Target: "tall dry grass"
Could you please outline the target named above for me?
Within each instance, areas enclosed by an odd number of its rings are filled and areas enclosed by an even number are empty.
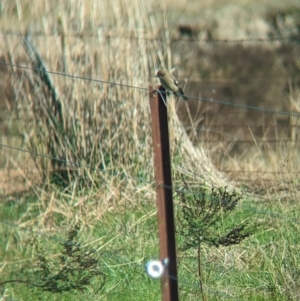
[[[45,154],[64,161],[33,156],[37,168],[43,181],[49,179],[49,172],[60,170],[59,174],[66,186],[69,180],[82,179],[85,185],[93,185],[100,172],[74,165],[68,165],[63,161],[77,162],[101,170],[102,177],[110,176],[116,172],[152,179],[152,152],[148,98],[147,91],[116,85],[94,82],[61,76],[52,75],[54,84],[59,92],[61,112],[56,112],[48,90],[32,70],[12,68],[8,80],[11,84],[14,97],[15,122],[24,136],[25,146],[35,152]],[[181,2],[174,5],[168,1],[163,2],[153,1],[147,4],[136,1],[117,1],[112,4],[108,1],[77,1],[46,2],[41,1],[3,2],[0,23],[2,28],[6,30],[29,32],[39,32],[40,36],[32,36],[33,42],[50,70],[73,75],[147,88],[148,84],[156,83],[154,78],[155,70],[161,66],[171,67],[176,59],[172,58],[170,38],[175,28],[168,25],[167,20],[175,9],[188,14],[190,7]],[[187,137],[170,100],[169,105],[172,154],[175,158],[173,168],[176,174],[183,173],[208,184],[224,185],[229,182],[213,167],[212,159],[220,170],[239,169],[256,171],[258,166],[265,165],[265,170],[280,170],[282,161],[287,155],[274,149],[273,144],[262,148],[258,145],[244,148],[238,157],[232,150],[238,143],[214,145],[213,147],[202,142],[203,137],[213,137],[210,124],[200,129],[199,138]],[[200,51],[200,46],[191,49],[191,44],[183,42],[184,47],[173,45],[177,52],[181,49],[184,54],[180,61],[181,68],[187,70],[195,68],[201,72],[213,69],[213,63],[229,73],[224,76],[234,77],[239,83],[241,64],[253,52],[251,62],[246,64],[247,81],[251,79],[251,69],[255,60],[255,66],[265,64],[272,72],[285,70],[279,63],[275,64],[269,57],[270,49],[257,48],[224,47],[224,55],[228,60],[213,54],[218,51],[214,47],[209,54]],[[10,62],[33,67],[22,45],[21,37],[12,35],[2,35],[2,55]],[[274,86],[270,82],[268,87],[261,85],[260,79],[255,77],[262,70],[257,67],[258,71],[253,75],[258,87],[264,91],[267,107],[272,106],[275,96],[280,94],[283,84]],[[189,85],[191,91],[196,93],[207,92],[205,87],[199,92],[199,83]],[[227,119],[227,113],[220,117],[221,112],[215,112],[213,119],[218,121]],[[258,89],[254,87],[247,97],[258,102],[261,95],[251,97]],[[246,132],[239,130],[231,135],[239,139]],[[236,52],[243,54],[235,68]],[[260,138],[265,138],[270,131],[268,126]],[[295,167],[298,161],[296,153],[294,159],[289,158]],[[241,89],[238,84],[233,91],[237,95]],[[192,57],[195,53],[198,59],[195,65]],[[290,96],[297,100],[297,90]],[[291,152],[295,147],[283,146]],[[225,63],[230,64],[230,68],[222,68]],[[247,135],[251,135],[251,129],[246,129]],[[232,178],[241,178],[232,172]],[[197,147],[192,144],[190,140],[194,141]],[[252,6],[245,1],[244,5]]]
[[[8,80],[15,97],[13,105],[14,125],[23,136],[23,147],[35,153],[46,155],[46,157],[31,155],[41,182],[48,185],[53,183],[70,192],[79,187],[94,198],[105,200],[96,211],[91,211],[85,207],[84,211],[99,217],[112,203],[128,199],[134,201],[138,197],[137,186],[145,186],[143,194],[153,199],[155,191],[150,187],[153,180],[152,148],[148,90],[148,85],[157,83],[154,77],[156,69],[162,66],[170,67],[172,63],[165,7],[158,2],[122,1],[78,1],[40,2],[5,3],[2,24],[5,28],[18,19],[19,29],[27,33],[38,31],[45,35],[32,36],[32,42],[47,65],[47,70],[86,78],[82,79],[50,74],[58,96],[54,101],[52,94],[41,79],[42,75],[32,70],[13,67],[9,69]],[[192,144],[177,116],[173,100],[169,100],[170,137],[171,147],[174,160],[173,168],[174,175],[185,174],[197,181],[212,185],[224,185],[228,182],[214,167],[203,149]],[[2,36],[3,52],[7,62],[23,66],[34,67],[22,45],[22,37]],[[72,210],[62,206],[57,195],[56,202],[60,212],[68,212]],[[31,187],[40,195],[42,194],[34,183]],[[84,166],[69,164],[67,162],[76,162]],[[75,203],[83,204],[81,197]],[[96,82],[88,79],[98,79],[103,82]],[[98,37],[89,37],[91,32]],[[126,85],[143,88],[137,89]],[[130,177],[138,177],[138,181]],[[25,165],[22,161],[20,168]],[[152,39],[158,37],[162,40]]]

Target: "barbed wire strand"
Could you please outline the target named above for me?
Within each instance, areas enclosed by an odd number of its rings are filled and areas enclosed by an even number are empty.
[[[216,39],[212,38],[208,39],[200,39],[195,36],[186,34],[182,34],[182,37],[179,38],[173,37],[170,38],[170,42],[193,42],[213,44],[214,43],[222,43],[226,44],[231,43],[266,43],[284,41],[289,43],[298,45],[299,41],[299,37],[297,36],[282,37],[258,38],[231,39]],[[128,31],[128,37],[125,32],[123,35],[112,34],[109,30],[105,33],[102,29],[100,34],[89,32],[69,32],[64,34],[65,37],[80,38],[92,38],[97,39],[101,38],[112,39],[140,40],[159,41],[163,41],[166,39],[163,37],[156,37],[142,36],[139,31],[139,35],[135,35],[133,31]],[[19,32],[10,30],[0,30],[0,35],[24,37],[27,33],[34,37],[59,37],[62,35],[59,33],[48,33],[46,34],[40,31],[32,31],[24,33],[20,31]]]
[[[38,156],[50,159],[55,160],[68,164],[76,166],[81,167],[100,172],[110,174],[110,175],[132,180],[137,181],[148,184],[153,186],[155,185],[154,181],[152,182],[143,178],[130,176],[126,175],[123,173],[118,172],[114,171],[109,171],[98,168],[93,167],[76,162],[72,162],[67,160],[56,158],[52,156],[41,154],[31,151],[7,145],[0,143],[0,147],[3,147],[18,151],[24,152],[35,156]],[[160,186],[173,191],[177,191],[179,189],[178,188],[163,184]],[[268,189],[268,187],[262,189],[261,189],[251,192],[254,195]],[[200,176],[190,171],[189,172],[189,176],[197,177]],[[194,190],[190,189],[189,190],[185,190],[190,193],[194,193]],[[261,173],[265,173],[263,170]],[[270,189],[272,186],[269,187]]]
[[[119,177],[123,179],[131,180],[146,184],[148,185],[155,186],[155,183],[145,179],[145,178],[136,177],[127,175],[116,171],[106,170],[99,168],[92,167],[88,165],[83,164],[62,159],[56,158],[52,156],[41,154],[31,151],[20,148],[7,145],[0,143],[0,147],[2,147],[18,151],[27,153],[31,155],[59,161],[60,162],[79,167],[87,168],[87,169],[95,171],[100,171],[98,172],[109,174],[109,175]],[[173,191],[179,190],[178,189],[178,188],[167,185],[162,185],[160,186]],[[189,172],[189,176],[197,177],[200,176],[190,171]],[[252,192],[252,194],[256,195],[259,191],[261,194],[261,189]],[[195,192],[191,189],[186,191],[190,193],[194,193]],[[260,172],[262,173],[266,173],[268,172],[262,171]],[[222,172],[227,172],[225,171],[219,171]],[[267,188],[263,189],[266,190]],[[259,171],[256,172],[259,173]],[[280,172],[277,173],[280,174]]]
[[[0,147],[2,147],[10,149],[27,153],[31,155],[49,159],[58,161],[70,165],[74,165],[74,166],[86,168],[93,171],[97,171],[110,174],[111,175],[125,178],[143,182],[148,184],[152,184],[150,182],[145,179],[131,176],[129,176],[123,173],[119,173],[114,171],[110,171],[99,168],[94,167],[76,162],[70,161],[63,159],[53,157],[53,156],[42,154],[37,153],[33,151],[25,150],[24,149],[0,143]]]
[[[292,171],[273,171],[263,170],[259,170],[239,169],[241,170],[233,169],[217,169],[222,173],[227,173],[227,174],[231,173],[235,173],[256,174],[260,174],[281,175],[291,175],[300,174],[300,170]],[[31,174],[31,175],[40,174],[40,172],[44,170],[42,169],[37,170],[37,169],[33,167],[31,168],[26,168],[20,167],[24,173]],[[70,170],[67,168],[63,169],[63,168],[52,169],[49,171],[53,172],[57,172],[65,170]],[[1,184],[10,183],[12,179],[7,179],[7,181],[1,181]],[[136,178],[132,177],[128,179],[140,180],[141,181],[146,179],[140,178]],[[272,178],[265,178],[262,180],[267,181],[274,181],[274,179]],[[24,176],[20,174],[15,176],[13,177],[22,177]],[[102,172],[105,172],[105,170],[98,169]],[[146,183],[151,184],[151,181]],[[6,170],[6,167],[2,169]],[[116,174],[112,174],[113,177]]]
[[[217,104],[230,106],[238,108],[247,109],[264,112],[273,114],[291,116],[300,117],[300,113],[276,110],[267,108],[263,108],[255,106],[246,105],[234,103],[228,101],[218,100],[211,98],[207,98],[197,97],[189,95],[184,95],[190,99],[212,103],[217,103]],[[50,74],[55,75],[82,80],[100,83],[105,84],[114,85],[129,88],[137,89],[141,90],[148,91],[148,88],[141,87],[113,82],[96,79],[86,77],[67,74],[59,72],[50,71],[46,71],[41,69],[24,66],[2,62],[0,60],[0,65],[4,65],[13,67],[23,69],[31,70],[39,72],[45,72]],[[165,92],[160,91],[164,94]]]
[[[115,86],[120,86],[129,88],[133,88],[135,89],[148,91],[148,88],[141,87],[130,85],[122,84],[114,82],[107,81],[80,76],[72,75],[64,73],[46,70],[24,66],[13,64],[8,63],[1,61],[0,60],[0,65],[4,65],[17,68],[22,69],[30,70],[42,73],[48,73],[54,75],[66,77],[76,79],[94,82],[99,83],[107,84]]]

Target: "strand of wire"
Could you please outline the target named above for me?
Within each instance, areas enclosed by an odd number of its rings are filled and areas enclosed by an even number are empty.
[[[37,153],[33,151],[21,149],[21,148],[16,147],[0,143],[0,147],[8,148],[9,149],[24,152],[34,156],[36,156],[53,160],[64,163],[68,165],[73,165],[73,166],[86,168],[92,171],[97,171],[110,174],[111,175],[119,177],[133,180],[142,182],[148,184],[153,184],[146,179],[125,175],[127,174],[114,171],[110,171],[99,168],[97,168],[77,162],[70,161],[63,159],[53,157],[53,156],[42,154]]]
[[[27,153],[31,155],[58,161],[69,165],[73,165],[73,166],[86,168],[93,171],[97,171],[118,177],[132,180],[142,183],[149,184],[153,186],[155,185],[153,181],[152,183],[147,180],[143,178],[135,177],[126,175],[126,174],[114,171],[108,171],[103,169],[92,167],[88,165],[82,164],[78,162],[74,162],[62,159],[56,158],[52,156],[37,153],[32,151],[26,150],[20,148],[7,145],[0,143],[0,147],[2,147],[10,149]],[[162,184],[160,186],[173,191],[177,191],[179,189],[168,185]],[[197,177],[198,175],[194,173],[190,172],[189,171],[190,176],[192,176]],[[193,189],[186,192],[194,193]],[[252,193],[256,194],[256,191]]]
[[[221,173],[225,173],[230,174],[230,173],[251,174],[260,174],[265,175],[263,174],[278,175],[291,175],[300,174],[300,170],[292,171],[273,171],[257,170],[241,169],[243,170],[231,169],[221,169],[219,170]],[[39,174],[41,170],[37,170],[30,168],[24,169],[26,168],[22,168],[22,172],[23,171],[29,174]],[[269,181],[276,182],[273,178],[263,178],[263,181]],[[140,178],[128,177],[128,179],[133,179],[135,180],[146,181],[142,178]],[[2,184],[9,183],[11,182],[11,178],[6,181],[1,181]],[[51,170],[52,172],[64,170],[60,168],[60,169],[55,170]],[[101,170],[101,172],[106,172],[105,170]],[[121,178],[125,177],[122,175],[120,175]],[[114,175],[113,173],[114,176],[117,175],[117,171]],[[144,182],[150,184],[152,184],[149,182]],[[289,183],[288,180],[287,183]],[[1,192],[0,195],[2,195]]]
[[[46,71],[42,69],[29,67],[28,66],[24,66],[13,64],[7,63],[2,61],[2,63],[0,60],[0,65],[4,65],[17,68],[22,69],[30,70],[38,72],[43,73],[45,72],[53,75],[62,76],[70,78],[88,81],[111,85],[137,89],[139,90],[143,90],[148,91],[148,89],[147,88],[130,85],[122,84],[114,82],[107,81],[80,76],[68,74],[60,72],[50,71],[48,70]]]
[[[74,162],[63,159],[56,158],[52,156],[41,154],[35,152],[12,146],[7,145],[0,143],[0,147],[2,147],[18,151],[27,153],[31,155],[58,161],[69,165],[73,165],[73,166],[86,168],[93,171],[98,171],[104,173],[124,179],[133,180],[142,183],[154,186],[154,182],[150,182],[150,181],[143,178],[131,176],[129,176],[124,173],[119,172],[115,171],[110,171],[99,168],[96,168],[88,165],[82,164],[78,162]],[[161,184],[161,187],[172,190],[177,192],[178,188],[167,185]],[[190,171],[189,172],[189,176],[196,177],[200,176]],[[259,192],[260,193],[262,192],[260,188],[259,190],[251,192],[255,195]],[[265,171],[258,172],[260,171],[256,171],[256,173],[269,173]],[[186,192],[193,193],[195,192],[191,189]],[[223,172],[235,172],[233,171],[220,171]],[[282,174],[282,172],[277,172],[278,174]],[[265,191],[268,188],[264,188]],[[244,172],[242,171],[236,171],[239,172]],[[269,172],[272,173],[276,173],[274,172]],[[298,172],[293,172],[296,173]]]
[[[191,95],[184,95],[190,99],[212,103],[217,103],[217,104],[230,106],[238,108],[247,109],[263,112],[280,115],[300,117],[300,113],[286,111],[282,111],[254,106],[245,105],[237,103],[233,103],[228,101],[218,100],[211,98],[196,97]],[[119,86],[129,88],[137,89],[141,90],[148,91],[148,88],[141,87],[130,85],[122,84],[114,82],[107,81],[80,76],[72,75],[59,72],[49,71],[45,71],[41,69],[24,66],[2,62],[0,60],[0,65],[4,65],[13,67],[23,69],[31,70],[39,72],[45,72],[50,74],[55,75],[82,80],[95,82],[99,83]],[[165,94],[166,92],[161,91],[159,92]]]
[[[197,37],[190,35],[181,35],[185,37],[179,38],[170,37],[170,42],[181,42],[179,41],[187,42],[210,43],[208,44],[219,43],[249,43],[253,42],[258,43],[265,43],[283,41],[291,43],[296,43],[296,46],[299,42],[299,38],[290,36],[286,37],[260,38],[229,39],[198,39]],[[68,32],[65,37],[86,38],[93,38],[98,39],[101,37],[108,39],[118,39],[139,40],[141,39],[153,41],[163,41],[166,39],[162,37],[153,37],[137,35],[133,35],[132,32],[128,32],[128,36],[124,34],[122,35],[111,34],[111,32],[105,33],[102,30],[101,34],[97,34],[90,32]],[[18,32],[10,30],[1,30],[0,34],[10,36],[14,36],[23,37],[29,33],[24,34],[24,33],[20,31]],[[36,37],[56,37],[61,35],[58,33],[54,33],[45,35],[45,33],[38,31],[32,32],[32,30],[29,34]]]
[[[125,175],[124,173],[120,173],[115,171],[109,171],[98,168],[93,167],[76,162],[72,162],[67,160],[57,158],[47,155],[41,154],[27,150],[3,144],[0,143],[0,147],[8,148],[14,150],[23,152],[28,153],[32,155],[59,161],[67,164],[72,165],[79,167],[87,168],[91,170],[98,171],[109,174],[115,176],[136,181],[140,181],[138,182],[143,183],[149,184],[154,186],[154,184],[143,178],[136,177]],[[181,189],[179,188],[178,188],[163,184],[160,185],[160,186],[173,191],[177,191]],[[260,194],[264,191],[268,189],[268,187],[264,187],[266,188],[256,190],[251,193],[254,195]],[[189,172],[189,176],[196,177],[200,176],[190,171]],[[195,194],[195,191],[192,189],[187,189],[186,192]],[[271,184],[271,186],[269,188],[273,186]]]
[[[300,142],[299,140],[289,139],[275,139],[257,140],[259,141],[251,140],[242,140],[238,139],[238,137],[235,139],[230,140],[226,139],[221,140],[214,139],[210,140],[206,138],[202,139],[201,135],[199,139],[202,143],[208,143],[206,144],[213,143],[226,143],[233,144],[231,143],[240,144],[254,144],[256,145],[276,143],[279,144],[284,143],[299,144]],[[17,138],[15,137],[22,138],[22,135],[13,134],[9,134],[1,135],[0,133],[0,138],[8,137]],[[221,135],[226,135],[226,133],[220,131],[216,131],[216,133],[218,133]]]

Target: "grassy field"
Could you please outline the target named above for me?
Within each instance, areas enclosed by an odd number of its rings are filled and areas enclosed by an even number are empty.
[[[145,263],[158,257],[157,223],[148,92],[148,85],[157,83],[154,75],[157,68],[178,66],[177,77],[184,83],[188,95],[225,100],[246,105],[298,113],[299,88],[299,44],[236,45],[187,43],[187,38],[208,39],[210,35],[216,39],[266,38],[272,29],[269,25],[271,18],[277,25],[277,33],[295,34],[291,25],[298,24],[299,1],[286,1],[285,6],[275,1],[236,1],[230,5],[223,1],[188,1],[166,2],[116,1],[112,6],[110,1],[24,1],[0,2],[0,58],[15,67],[0,65],[0,170],[0,300],[160,300],[160,281],[150,278],[145,272]],[[178,281],[181,300],[298,300],[300,295],[299,227],[297,223],[300,215],[298,167],[299,163],[297,117],[266,115],[248,110],[191,101],[186,105],[173,99],[168,105],[173,181],[175,189],[182,189],[184,178],[193,193],[199,193],[201,187],[226,187],[243,193],[242,199],[226,219],[226,212],[220,218],[220,228],[209,228],[208,232],[222,233],[240,222],[255,226],[254,234],[236,245],[216,247],[202,244],[201,260],[203,292],[199,288],[197,250],[193,248],[186,250],[180,249],[184,238],[178,236]],[[26,32],[31,32],[32,44],[46,63],[47,69],[61,74],[50,74],[56,95],[41,74],[31,69],[37,68],[21,43]],[[183,210],[183,205],[178,195],[174,192],[176,214]],[[269,82],[261,82],[268,70]],[[181,31],[189,27],[188,36]]]
[[[299,293],[297,280],[299,273],[299,248],[297,219],[300,213],[296,203],[283,204],[279,201],[264,203],[245,200],[232,216],[231,223],[247,219],[254,223],[259,221],[264,226],[252,236],[237,246],[215,248],[203,245],[202,260],[204,291],[209,300],[296,300]],[[97,249],[98,267],[103,274],[93,277],[86,291],[74,293],[77,291],[61,293],[47,292],[26,283],[10,283],[1,288],[4,300],[46,299],[51,300],[82,300],[87,298],[94,300],[131,300],[134,296],[134,300],[160,300],[160,281],[149,278],[145,273],[144,266],[147,261],[157,257],[157,233],[155,207],[140,200],[136,205],[122,206],[104,214],[98,222],[83,226],[79,234],[79,240],[83,245],[84,253],[88,249]],[[67,239],[67,230],[64,226],[65,220],[59,213],[52,212],[52,223],[61,225],[61,231],[54,231],[33,227],[25,227],[29,229],[35,229],[36,234],[7,224],[1,224],[1,256],[6,259],[2,261],[2,280],[31,280],[35,285],[40,284],[37,271],[39,260],[37,253],[36,243],[32,243],[33,237],[39,241],[39,249],[44,248],[49,266],[52,272],[59,266],[59,258],[63,249],[62,242]],[[190,300],[201,299],[197,275],[197,259],[196,250],[178,251],[180,296],[182,300]],[[39,201],[28,198],[21,205],[15,201],[7,201],[1,204],[1,220],[20,225],[30,221],[19,222],[30,207],[36,205]],[[41,214],[32,208],[31,217],[35,218]],[[105,285],[97,292],[103,281]]]

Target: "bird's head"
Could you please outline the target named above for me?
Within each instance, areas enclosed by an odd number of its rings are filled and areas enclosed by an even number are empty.
[[[163,70],[159,70],[156,75],[156,77],[161,78],[163,78],[165,76],[166,72]]]

